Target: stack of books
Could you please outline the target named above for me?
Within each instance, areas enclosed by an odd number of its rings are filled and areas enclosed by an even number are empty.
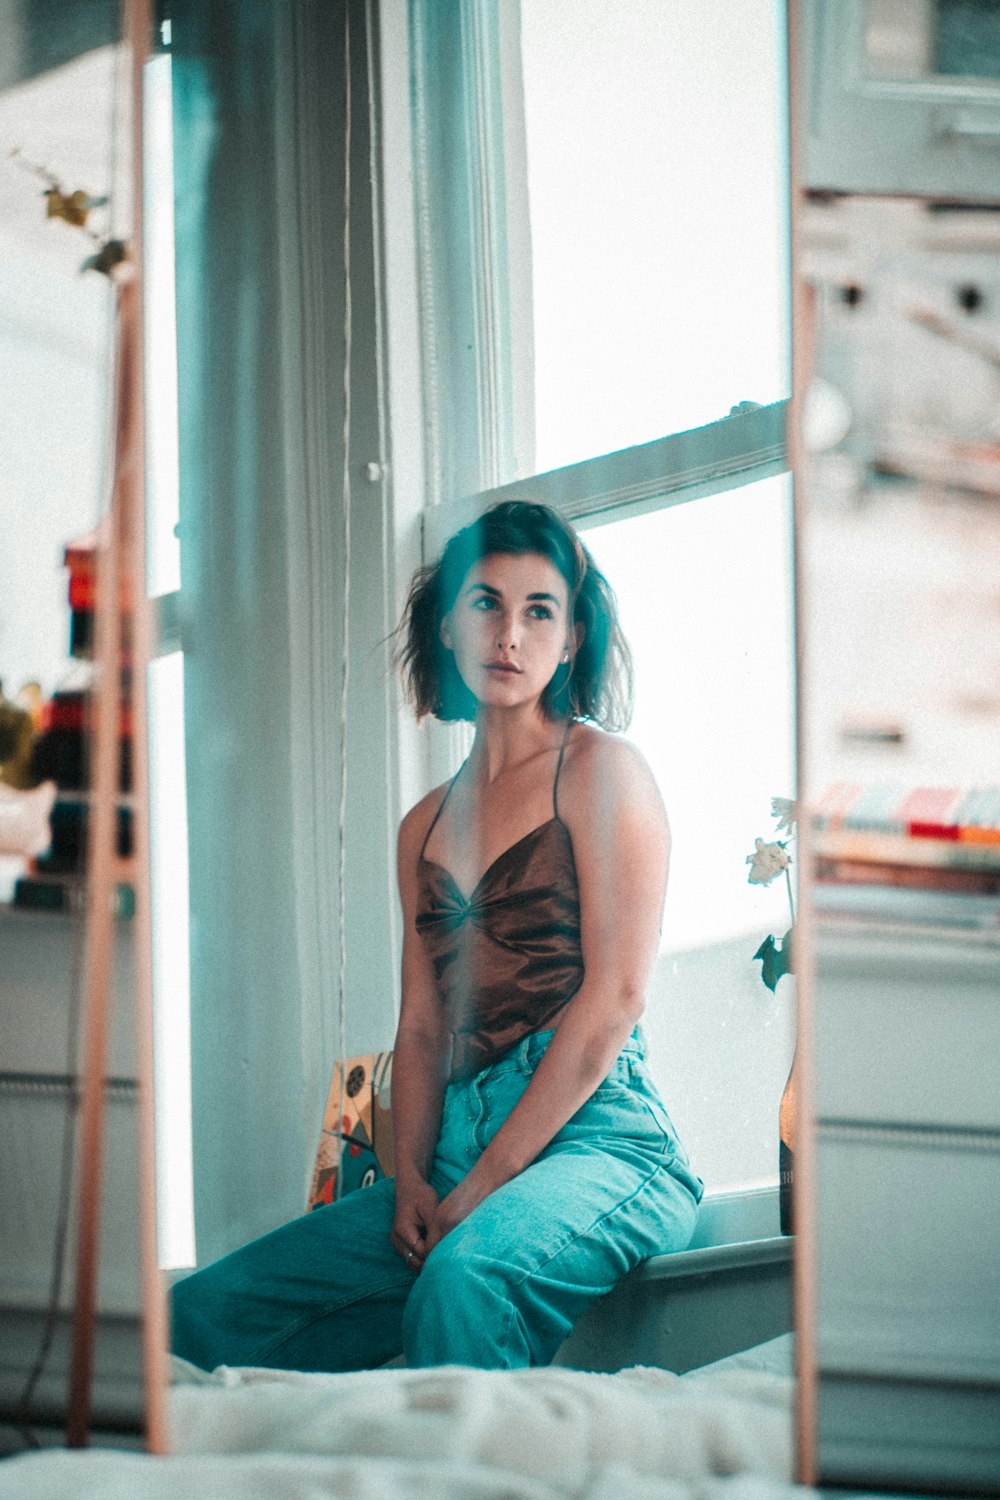
[[[911,787],[895,781],[869,785],[839,780],[824,793],[812,815],[816,906],[822,911],[970,928],[1000,928],[1000,786]]]
[[[52,842],[47,853],[36,858],[29,874],[17,881],[12,899],[15,906],[47,910],[77,910],[82,908],[91,785],[90,748],[92,701],[90,692],[84,688],[58,690],[43,708],[42,729],[33,750],[32,769],[35,781],[54,780],[59,790],[50,819]],[[69,572],[70,656],[88,661],[94,656],[94,619],[98,537],[97,533],[66,547],[63,559]],[[132,779],[132,719],[129,696],[131,666],[127,644],[121,664],[124,703],[121,711],[119,734],[119,801],[117,809],[116,854],[126,861],[132,853],[131,783]],[[123,883],[119,889],[118,910],[129,915],[134,904],[131,890]],[[128,614],[125,598],[121,601],[127,626]]]

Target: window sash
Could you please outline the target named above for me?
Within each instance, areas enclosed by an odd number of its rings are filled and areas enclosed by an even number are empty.
[[[725,492],[789,470],[786,435],[789,402],[781,401],[735,414],[705,426],[551,471],[428,509],[424,515],[425,556],[436,556],[452,533],[494,504],[506,500],[534,500],[547,504],[576,526],[627,518]]]

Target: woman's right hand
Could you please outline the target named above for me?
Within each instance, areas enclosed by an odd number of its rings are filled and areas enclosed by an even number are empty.
[[[432,1186],[423,1179],[403,1181],[396,1177],[395,1212],[391,1236],[394,1248],[412,1270],[419,1273],[426,1258],[426,1236],[440,1197]]]

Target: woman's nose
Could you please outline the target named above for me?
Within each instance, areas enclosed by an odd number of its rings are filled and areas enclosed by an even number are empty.
[[[515,649],[518,643],[516,621],[511,617],[506,617],[499,622],[497,632],[497,649]]]

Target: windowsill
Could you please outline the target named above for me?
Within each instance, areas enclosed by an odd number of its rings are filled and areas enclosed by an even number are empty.
[[[738,1269],[791,1262],[794,1240],[790,1236],[780,1235],[775,1237],[741,1242],[720,1246],[696,1248],[652,1258],[644,1263],[636,1273],[638,1279],[659,1281],[694,1276],[700,1276]]]
[[[779,1190],[775,1187],[744,1192],[709,1195],[703,1200],[694,1237],[688,1250],[652,1257],[634,1273],[640,1280],[663,1280],[791,1261],[794,1239],[779,1232]]]

